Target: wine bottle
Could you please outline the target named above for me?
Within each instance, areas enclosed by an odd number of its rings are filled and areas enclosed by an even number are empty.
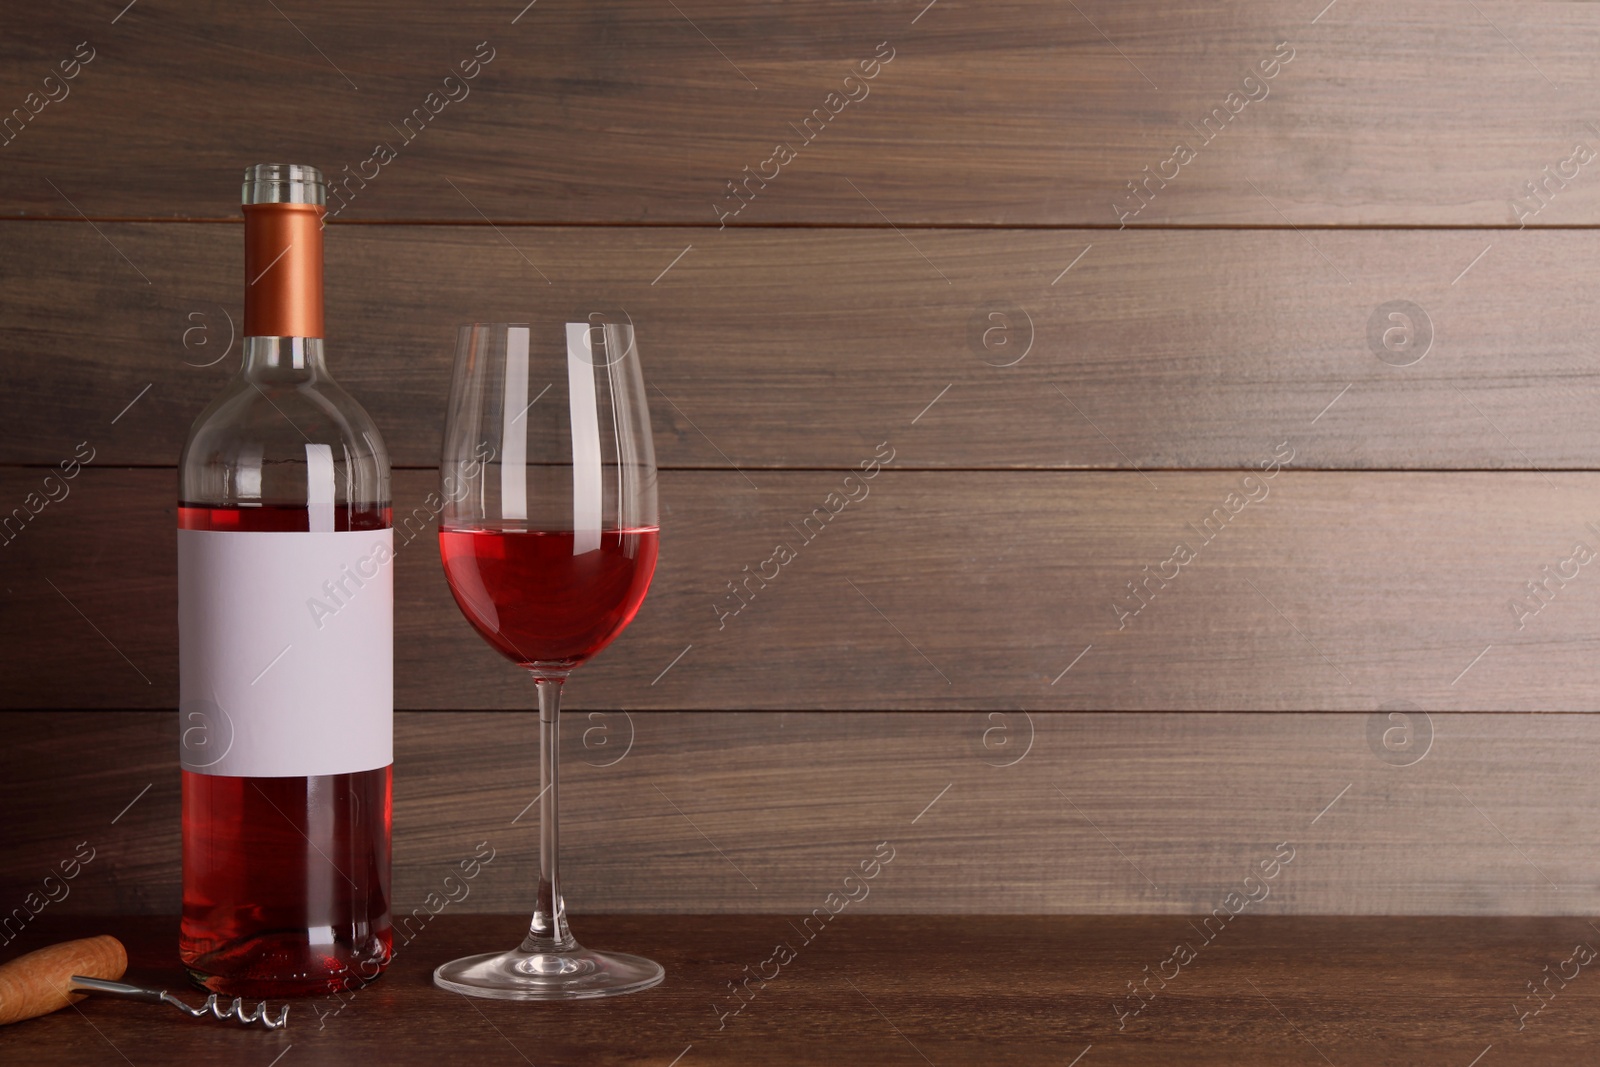
[[[392,731],[393,535],[388,459],[379,434],[368,414],[330,378],[324,363],[323,269],[324,181],[316,167],[272,164],[247,168],[243,189],[245,284],[242,368],[192,425],[180,463],[178,522],[183,885],[180,955],[193,980],[208,990],[246,996],[314,995],[358,985],[377,976],[391,957],[390,862]]]

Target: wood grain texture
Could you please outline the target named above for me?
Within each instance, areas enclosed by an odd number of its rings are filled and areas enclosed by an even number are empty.
[[[1600,8],[1582,4],[1201,4],[651,3],[199,5],[144,0],[125,9],[78,3],[0,17],[0,116],[27,121],[0,134],[0,312],[9,377],[0,404],[0,520],[52,490],[45,473],[85,443],[95,462],[0,544],[0,700],[0,716],[1,905],[15,909],[82,846],[95,857],[7,950],[103,930],[85,915],[123,913],[137,976],[168,977],[179,879],[173,471],[186,426],[237,365],[238,171],[257,159],[304,159],[341,178],[386,142],[398,153],[341,207],[329,237],[329,340],[336,374],[377,416],[398,472],[396,907],[409,915],[480,840],[498,849],[489,872],[355,1008],[283,1039],[166,1019],[149,1006],[91,1003],[6,1034],[28,1062],[244,1059],[294,1048],[294,1061],[956,1062],[1165,1063],[1477,1063],[1484,1053],[1565,1064],[1594,1042],[1592,994],[1578,983],[1522,1031],[1509,1004],[1593,929],[1597,731],[1596,708],[1600,614],[1574,542],[1600,547],[1592,226],[1600,224],[1596,121],[1578,105],[1600,87]],[[640,327],[663,475],[662,568],[634,627],[568,686],[566,887],[584,939],[656,954],[673,975],[662,991],[600,1007],[463,1005],[426,987],[434,962],[516,938],[531,885],[533,735],[528,684],[460,618],[440,577],[428,510],[455,322],[521,316],[552,284],[626,305]],[[707,1008],[881,841],[898,850],[873,892],[728,1030]],[[1174,995],[1119,1030],[1113,1001],[1280,846],[1295,860]],[[890,54],[869,87],[741,207],[726,183],[770,157],[863,59]],[[814,538],[798,528],[882,442],[896,461]],[[1431,344],[1413,364],[1372,347],[1393,301],[1420,307]],[[1276,48],[1294,55],[1215,138],[1195,128]],[[26,99],[82,40],[94,48],[63,99],[28,113]],[[465,97],[428,113],[427,94],[476,49],[485,62]],[[746,604],[728,594],[782,539],[798,554]],[[1130,189],[1182,142],[1198,150],[1175,177]],[[1305,919],[1324,912],[1475,916],[1464,920]],[[1277,450],[1294,458],[1270,483],[1242,479]],[[1132,594],[1183,543],[1195,558]]]
[[[1400,699],[1437,711],[1593,711],[1600,686],[1600,620],[1591,568],[1572,559],[1577,541],[1596,549],[1600,476],[1592,474],[1307,472],[1283,468],[1269,481],[1230,472],[881,472],[869,483],[846,483],[839,472],[757,472],[757,490],[735,473],[680,471],[662,477],[662,555],[651,593],[630,629],[568,684],[568,707],[582,709],[1371,710]],[[176,702],[175,555],[171,471],[86,469],[9,544],[0,635],[5,707],[174,707]],[[489,649],[461,617],[444,584],[425,502],[434,474],[407,470],[396,477],[396,694],[401,709],[524,709],[532,698],[525,677]],[[20,504],[44,485],[38,469],[0,473],[2,499]],[[869,491],[823,525],[832,493]],[[780,539],[796,554],[785,566],[767,565]],[[1179,543],[1194,554],[1186,566],[1170,562]]]
[[[294,1002],[288,1028],[273,1035],[229,1025],[189,1023],[146,1005],[102,999],[20,1025],[7,1033],[7,1049],[22,1062],[57,1065],[106,1062],[116,1048],[136,1064],[155,1055],[192,1062],[253,1062],[284,1054],[311,1065],[345,1065],[353,1057],[399,1065],[469,1062],[696,1064],[1051,1064],[1164,1065],[1271,1067],[1288,1062],[1410,1067],[1421,1062],[1466,1065],[1485,1052],[1519,1064],[1554,1065],[1583,1061],[1596,1039],[1596,995],[1580,972],[1519,1030],[1513,1005],[1527,1002],[1525,984],[1572,957],[1575,943],[1594,944],[1595,934],[1582,919],[1391,918],[1241,916],[1119,1030],[1119,1014],[1133,1003],[1124,985],[1171,957],[1176,940],[1200,940],[1178,917],[896,917],[844,914],[805,946],[781,916],[589,917],[587,941],[646,952],[666,966],[666,983],[642,994],[596,1002],[542,1003],[469,1002],[430,987],[429,971],[442,960],[517,940],[523,919],[444,913],[432,921],[378,983],[337,1000]],[[111,917],[58,923],[40,935],[69,936],[113,926],[128,940],[135,978],[177,988],[183,979],[172,957],[175,918]],[[784,939],[797,953],[763,986],[758,976],[739,1015],[728,985],[758,972]]]
[[[728,182],[760,170],[780,140],[797,152],[734,223],[1118,224],[1114,201],[1184,140],[1197,153],[1134,223],[1514,225],[1509,200],[1569,156],[1576,141],[1600,144],[1578,102],[1599,88],[1600,13],[1587,4],[1486,5],[1478,12],[1441,0],[1373,10],[1277,0],[1232,5],[1133,3],[1066,6],[1035,1],[856,4],[836,0],[770,5],[541,2],[518,17],[519,4],[352,3],[334,9],[169,5],[147,0],[119,18],[87,3],[6,17],[4,108],[19,107],[80,41],[90,40],[97,57],[4,148],[0,209],[10,216],[225,217],[235,214],[241,166],[279,157],[375,176],[350,204],[350,218],[716,223]],[[1583,170],[1532,223],[1594,223],[1600,210],[1600,183]],[[428,105],[427,95],[485,40],[495,56],[456,102]],[[836,102],[852,69],[881,50],[894,56],[849,104]],[[1286,41],[1294,57],[1246,104],[1244,78]],[[797,131],[816,109],[833,115],[808,144]],[[1227,121],[1207,144],[1201,125],[1216,108]],[[425,107],[423,129],[407,140],[404,122]],[[397,153],[392,162],[367,164],[379,142]]]
[[[1594,468],[1600,465],[1600,429],[1591,413],[1600,378],[1594,355],[1600,273],[1588,233],[1392,232],[1204,232],[917,232],[914,247],[890,232],[772,230],[704,236],[638,228],[335,227],[328,236],[330,367],[376,417],[397,464],[437,463],[457,322],[522,318],[547,289],[536,270],[580,292],[607,292],[634,315],[650,384],[658,456],[665,467],[850,467],[886,437],[899,441],[905,467],[1161,468],[1253,466],[1274,443],[1292,437],[1303,468]],[[13,253],[0,262],[0,312],[19,373],[0,399],[0,463],[56,463],[87,438],[105,463],[175,464],[188,425],[239,365],[240,226],[88,225],[81,221],[0,225]],[[1380,305],[1400,298],[1422,307],[1432,347],[1416,364],[1398,368],[1374,356],[1367,333]]]
[[[1241,918],[1119,1030],[1119,1015],[1133,1003],[1123,984],[1172,957],[1174,940],[1199,938],[1174,917],[897,917],[842,915],[763,986],[757,977],[739,1015],[728,987],[774,958],[774,943],[800,941],[780,916],[593,919],[596,943],[646,950],[667,967],[665,985],[643,994],[593,1003],[468,1002],[430,987],[429,972],[437,962],[518,938],[519,917],[444,914],[433,922],[379,983],[344,998],[294,1003],[288,1029],[271,1035],[228,1026],[183,1025],[140,1004],[99,1001],[28,1023],[6,1037],[26,1062],[54,1065],[106,1061],[110,1048],[232,1063],[286,1051],[310,1064],[343,1065],[354,1055],[393,1064],[431,1064],[458,1057],[478,1062],[598,1062],[792,1065],[837,1062],[972,1064],[1104,1063],[1119,1067],[1180,1063],[1224,1067],[1330,1062],[1406,1067],[1422,1062],[1467,1063],[1488,1049],[1536,1066],[1580,1062],[1595,1039],[1595,996],[1578,975],[1519,1030],[1513,1008],[1527,983],[1595,938],[1582,919]],[[125,931],[146,980],[175,986],[182,978],[170,960],[175,919],[116,918],[59,924],[68,933],[115,923]]]
[[[71,981],[79,977],[115,981],[123,977],[127,963],[125,947],[110,935],[100,935],[50,945],[0,963],[0,1026],[58,1011],[84,999],[85,993],[71,994]]]
[[[1590,813],[1600,802],[1600,785],[1589,771],[1600,751],[1600,722],[1591,716],[1431,715],[1413,709],[1407,718],[1373,715],[898,713],[579,713],[566,716],[563,744],[563,887],[580,932],[593,912],[808,914],[885,841],[895,857],[856,910],[877,913],[1207,913],[1284,844],[1294,855],[1250,914],[1593,914],[1600,905],[1600,852]],[[0,790],[10,827],[0,898],[8,913],[85,842],[94,857],[44,913],[176,913],[180,902],[177,719],[174,712],[4,712]],[[531,715],[403,713],[397,717],[394,838],[394,910],[408,916],[486,841],[494,859],[451,909],[514,912],[530,907],[536,847],[536,726]]]

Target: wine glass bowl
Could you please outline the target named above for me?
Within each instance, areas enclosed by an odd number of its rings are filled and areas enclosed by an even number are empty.
[[[539,1000],[599,997],[650,988],[665,977],[661,966],[641,957],[583,949],[568,931],[558,875],[558,755],[560,691],[567,674],[609,645],[633,619],[648,589],[657,558],[656,472],[648,406],[632,323],[624,311],[598,305],[553,301],[541,316],[524,323],[481,323],[460,327],[441,465],[440,551],[447,580],[461,612],[492,647],[531,673],[540,709],[540,876],[536,906],[527,937],[517,949],[456,959],[434,970],[434,984],[451,991],[497,999]]]

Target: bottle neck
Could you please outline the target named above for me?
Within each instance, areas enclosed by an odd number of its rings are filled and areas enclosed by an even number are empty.
[[[324,337],[323,287],[323,206],[319,204],[289,203],[244,204],[245,234],[245,298],[243,332],[246,338],[284,338],[317,339]]]
[[[244,340],[242,372],[248,378],[265,381],[309,381],[318,379],[326,373],[323,341],[320,337],[278,336],[247,336]]]

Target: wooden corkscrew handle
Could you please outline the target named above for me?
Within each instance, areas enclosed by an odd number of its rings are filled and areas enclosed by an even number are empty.
[[[73,975],[113,980],[120,979],[127,969],[127,956],[123,946],[114,936],[101,936],[59,943],[26,954],[0,965],[0,1026],[53,1012],[84,998],[85,993],[68,993],[70,980]]]

